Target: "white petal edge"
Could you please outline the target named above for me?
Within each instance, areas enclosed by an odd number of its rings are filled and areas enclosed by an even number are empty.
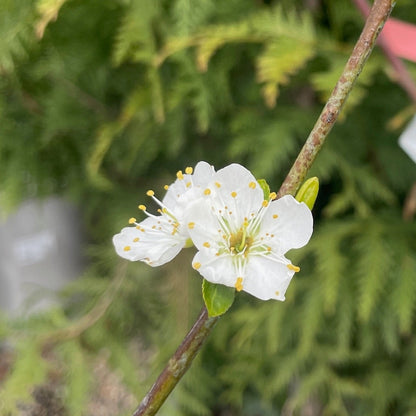
[[[143,261],[154,267],[162,265],[173,259],[181,250],[184,246],[186,241],[186,236],[177,235],[173,236],[163,232],[140,231],[135,227],[126,227],[113,237],[113,243],[117,254],[122,257],[130,261]],[[138,225],[140,225],[148,227],[157,224],[157,219],[148,218]]]
[[[270,203],[264,216],[261,227],[261,234],[269,233],[275,235],[274,240],[269,242],[273,250],[280,254],[285,254],[288,250],[302,247],[308,243],[313,231],[313,218],[310,209],[303,203],[298,202],[292,195],[287,195]]]
[[[230,257],[228,256],[223,256],[215,257],[203,251],[198,251],[194,257],[192,264],[193,268],[199,272],[205,279],[212,283],[225,285],[233,288],[237,279],[236,271]]]
[[[262,300],[266,300],[273,299],[283,301],[285,300],[285,293],[294,274],[293,270],[288,269],[287,264],[290,264],[290,262],[285,263],[272,260],[265,257],[254,256],[250,258],[245,270],[245,275],[242,282],[243,290],[244,291]]]

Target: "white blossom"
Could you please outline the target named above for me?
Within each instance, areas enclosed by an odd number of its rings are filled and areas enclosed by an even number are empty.
[[[186,244],[189,239],[189,235],[187,227],[183,225],[185,213],[190,204],[198,199],[202,194],[204,188],[214,173],[213,167],[205,162],[199,162],[194,170],[190,167],[185,168],[185,173],[178,171],[176,181],[169,186],[165,186],[167,192],[162,201],[156,198],[153,189],[146,192],[160,207],[158,211],[159,215],[149,213],[145,205],[139,205],[139,209],[143,211],[148,217],[143,221],[138,223],[134,217],[128,221],[132,226],[123,228],[120,233],[113,236],[113,243],[118,255],[131,261],[142,261],[152,266],[160,266],[172,260]]]
[[[198,251],[193,260],[192,265],[206,280],[231,287],[235,287],[237,291],[243,290],[263,300],[271,299],[284,300],[286,290],[295,272],[300,271],[299,267],[293,265],[284,255],[288,250],[304,246],[310,239],[313,228],[313,220],[311,212],[305,204],[297,201],[291,196],[285,196],[277,200],[272,200],[277,196],[273,192],[266,201],[263,191],[253,175],[241,165],[233,164],[220,170],[214,174],[202,193],[203,197],[192,204],[186,213],[186,221],[190,236]]]

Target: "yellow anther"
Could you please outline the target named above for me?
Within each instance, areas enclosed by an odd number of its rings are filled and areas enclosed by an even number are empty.
[[[275,213],[273,216],[273,219],[277,219],[278,217],[277,213],[276,215]]]
[[[139,205],[138,208],[143,211],[146,211],[146,206],[144,205]]]
[[[249,225],[249,224],[247,220],[245,220],[243,224],[245,228],[246,227]]]
[[[256,187],[256,183],[255,182],[251,182],[250,181],[249,186],[251,189],[255,189]]]
[[[164,189],[167,190],[169,189],[169,185],[164,185]]]
[[[204,194],[206,195],[210,195],[211,194],[211,190],[208,188],[204,190]]]
[[[300,271],[300,267],[290,264],[288,264],[287,267],[289,270],[293,270],[294,272],[298,272]]]
[[[235,284],[235,287],[238,292],[242,290],[243,290],[243,284],[242,286],[243,279],[242,277],[238,277]]]
[[[268,253],[269,252],[273,250],[272,249],[269,245],[267,248]]]
[[[135,228],[138,230],[141,230],[141,228],[138,224]]]
[[[193,229],[195,225],[195,223],[193,222],[189,222],[188,224],[188,228],[191,229]]]
[[[139,238],[137,237],[133,239],[133,242],[138,242],[139,240]]]
[[[215,186],[218,188],[222,187],[220,186],[222,185],[218,182],[215,182]]]
[[[280,292],[279,291],[275,291],[275,295],[278,296],[280,295]]]
[[[191,182],[187,182],[186,185],[187,189],[188,188],[193,184]]]
[[[126,252],[131,250],[131,247],[129,246],[125,246],[123,250],[126,251]]]
[[[169,212],[168,211],[167,208],[164,207],[164,209],[163,207],[161,211],[163,211],[161,212],[165,214]]]
[[[268,205],[268,201],[267,200],[263,200],[262,205],[263,207],[267,207]]]
[[[277,195],[276,192],[271,192],[269,196],[270,199],[273,200],[275,199]]]
[[[132,217],[133,218],[130,218],[128,222],[130,223],[128,224],[132,224],[136,222],[136,218]]]
[[[193,168],[191,167],[186,167],[185,172],[185,173],[190,175],[191,174],[193,173]]]
[[[234,199],[237,195],[237,194],[234,190],[232,193],[231,191],[231,195]]]
[[[196,263],[192,263],[194,264],[192,265],[194,269],[198,270],[201,266],[201,263],[197,262],[194,262]]]
[[[154,191],[152,190],[148,190],[146,193],[147,196],[154,196]]]
[[[203,245],[204,247],[209,248],[210,248],[210,243],[208,242],[204,242]]]
[[[183,178],[183,174],[181,170],[179,170],[176,175],[179,180],[183,180],[184,176]]]

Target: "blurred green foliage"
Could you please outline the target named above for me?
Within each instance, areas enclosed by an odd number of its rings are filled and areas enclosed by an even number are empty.
[[[349,0],[294,1],[220,0],[1,0],[0,5],[0,151],[1,205],[11,209],[24,198],[60,194],[78,203],[89,235],[89,268],[84,277],[65,291],[65,307],[25,320],[0,323],[1,335],[12,340],[15,347],[13,370],[1,387],[2,415],[14,414],[19,401],[29,400],[30,389],[51,377],[50,367],[59,363],[65,369],[57,374],[68,416],[82,416],[94,381],[90,375],[93,359],[104,349],[113,368],[121,374],[126,387],[140,399],[181,340],[202,306],[201,279],[188,266],[193,253],[185,251],[179,259],[157,270],[141,264],[130,264],[121,285],[102,317],[89,328],[56,345],[52,362],[38,338],[76,322],[104,296],[119,263],[111,245],[111,238],[127,221],[149,187],[162,194],[162,184],[171,182],[175,171],[204,159],[219,168],[233,161],[249,167],[258,178],[265,177],[274,191],[278,189],[334,85],[364,24]],[[309,175],[320,178],[321,190],[315,209],[315,232],[310,244],[290,257],[303,267],[292,283],[284,303],[258,301],[241,292],[231,310],[220,321],[194,365],[162,409],[160,415],[273,415],[277,414],[370,415],[416,415],[416,355],[415,318],[416,294],[416,225],[402,220],[404,200],[416,177],[416,166],[397,145],[397,138],[407,119],[409,99],[390,77],[391,69],[378,49],[372,55],[344,109],[341,122],[336,125]],[[395,17],[416,22],[414,0],[402,0],[395,9]],[[415,64],[405,63],[415,75]]]

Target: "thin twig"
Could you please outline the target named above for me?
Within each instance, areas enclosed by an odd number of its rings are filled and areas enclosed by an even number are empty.
[[[349,93],[362,70],[375,44],[377,37],[390,14],[393,6],[393,0],[375,0],[365,25],[348,61],[330,97],[320,115],[289,173],[283,183],[277,195],[277,198],[287,194],[294,195],[305,177],[333,126]]]
[[[317,154],[321,148],[339,113],[344,102],[352,88],[355,81],[362,69],[375,43],[377,36],[391,12],[393,0],[376,0],[359,39],[335,88],[305,144],[279,191],[279,197],[289,193],[294,194],[302,182]],[[157,380],[132,416],[154,416],[175,386],[191,365],[193,359],[210,333],[218,318],[210,318],[204,306],[196,322]]]
[[[416,85],[411,75],[403,62],[391,49],[389,45],[385,40],[385,39],[382,33],[378,40],[378,44],[394,70],[394,79],[402,88],[413,102],[416,106]],[[402,216],[405,221],[409,221],[412,220],[416,211],[416,181],[408,192],[408,193],[403,206]],[[369,6],[366,0],[352,0],[365,18],[369,12]]]
[[[132,416],[150,416],[155,414],[181,378],[189,368],[194,358],[216,323],[219,317],[209,317],[206,309],[204,306],[196,322],[162,372],[150,390]]]
[[[111,304],[121,285],[125,277],[126,273],[127,262],[121,262],[117,270],[113,280],[108,287],[95,306],[89,312],[76,322],[69,326],[55,331],[40,340],[41,344],[48,347],[59,342],[66,341],[77,337],[97,322],[105,313]]]
[[[382,32],[377,42],[386,57],[389,61],[391,65],[395,72],[394,77],[395,81],[399,84],[408,95],[411,100],[416,104],[416,85],[413,80],[411,75],[407,69],[403,62],[398,56],[394,54],[385,38]],[[370,10],[367,0],[352,0],[356,6],[365,19],[368,15]]]

